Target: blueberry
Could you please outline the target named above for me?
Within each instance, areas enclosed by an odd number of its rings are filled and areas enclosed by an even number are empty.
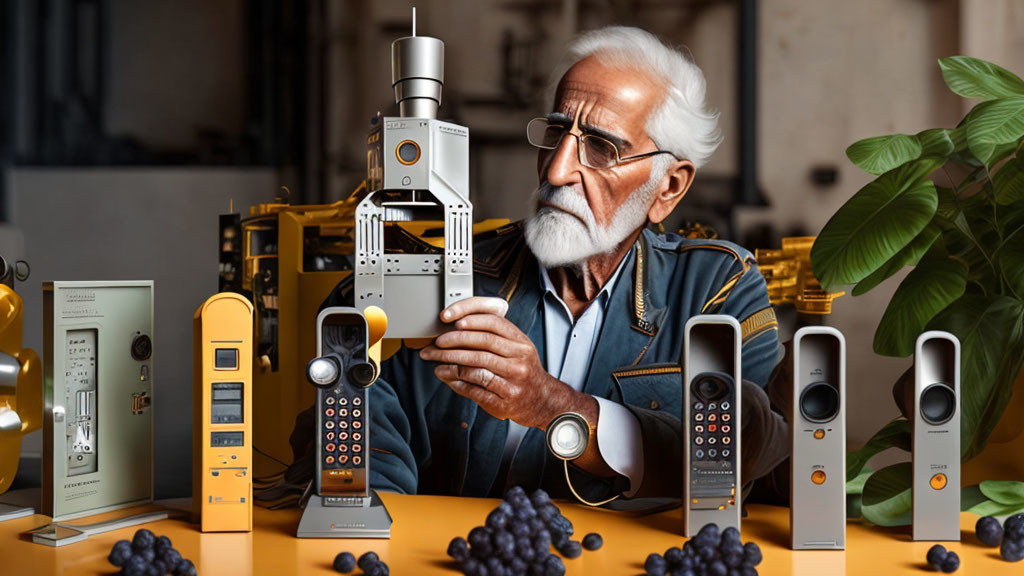
[[[547,504],[551,503],[550,497],[543,489],[538,489],[532,493],[529,497],[531,502],[534,506],[538,508]]]
[[[504,572],[504,567],[502,561],[498,557],[492,556],[485,561],[488,573],[491,576],[501,576]]]
[[[975,527],[977,537],[981,543],[987,546],[998,546],[1003,537],[1003,527],[996,518],[989,516],[979,518]]]
[[[461,569],[463,573],[468,576],[474,576],[479,573],[479,570],[482,565],[480,561],[476,558],[470,557],[463,561],[461,565]]]
[[[197,576],[197,569],[191,560],[186,559],[182,559],[176,567],[174,571],[177,576]]]
[[[758,576],[757,570],[751,566],[745,565],[741,567],[740,572],[741,576]]]
[[[544,576],[564,576],[565,572],[565,568],[564,564],[560,558],[554,555],[550,555],[545,559],[544,566]]]
[[[699,530],[697,536],[700,537],[702,536],[709,541],[713,541],[716,545],[720,542],[721,536],[718,526],[713,523],[708,523]]]
[[[532,520],[528,522],[516,521],[512,523],[511,530],[512,534],[516,537],[527,537],[541,530],[535,530],[532,524]]]
[[[373,551],[369,551],[359,556],[357,563],[358,567],[364,572],[366,572],[369,565],[370,566],[379,563],[379,558],[377,554]]]
[[[469,555],[469,546],[465,539],[461,537],[457,537],[452,539],[448,547],[447,552],[448,556],[459,562],[464,561]]]
[[[569,559],[574,559],[582,555],[582,547],[580,541],[570,540],[558,550],[563,556]]]
[[[532,538],[535,550],[539,553],[548,551],[552,543],[552,537],[550,533],[546,531],[537,532]]]
[[[140,529],[135,534],[132,541],[132,549],[137,553],[145,549],[150,549],[154,546],[156,539],[154,534],[149,529]]]
[[[720,560],[716,560],[710,564],[706,573],[710,576],[728,576],[729,570],[725,563]]]
[[[952,573],[959,569],[960,565],[960,560],[957,554],[953,551],[949,551],[940,567],[941,571],[945,573]]]
[[[1004,560],[1011,562],[1018,562],[1024,559],[1024,543],[1004,537],[1000,547],[1000,554]]]
[[[763,561],[763,555],[758,544],[755,542],[749,542],[744,545],[744,560],[752,566],[758,566]]]
[[[116,567],[125,567],[132,555],[131,543],[127,540],[120,540],[112,548],[108,558],[109,563]]]
[[[507,491],[504,496],[504,500],[511,502],[515,497],[522,496],[526,496],[525,490],[520,486],[514,486]]]
[[[151,564],[156,558],[156,553],[153,548],[147,548],[137,552],[136,551],[136,555],[141,556],[145,560],[147,564]]]
[[[369,565],[363,570],[364,576],[389,576],[389,567],[384,563],[379,561]]]
[[[155,569],[154,572],[159,576],[164,576],[168,571],[168,565],[165,561],[157,559],[151,564],[151,568]]]
[[[164,549],[173,548],[172,543],[170,539],[166,536],[160,536],[155,540],[154,546],[157,550]]]
[[[723,539],[723,540],[718,549],[722,557],[735,554],[742,558],[744,556],[745,550],[742,542],[728,542]]]
[[[523,510],[528,509],[533,510],[533,506],[528,497],[524,494],[525,495],[518,495],[512,498],[510,501],[511,504],[515,510]]]
[[[926,555],[926,559],[929,565],[935,568],[939,568],[945,559],[948,553],[944,546],[937,544],[929,549]]]
[[[529,568],[529,562],[525,558],[517,557],[512,560],[508,567],[509,571],[513,574],[518,575],[525,574]]]
[[[569,540],[570,536],[563,532],[559,531],[552,532],[551,543],[557,548],[561,548]]]
[[[340,552],[335,558],[333,562],[333,567],[335,571],[342,573],[350,573],[355,569],[356,561],[354,555],[349,552]]]
[[[730,543],[737,543],[742,545],[742,541],[741,539],[739,530],[731,526],[721,531],[721,544]]]
[[[168,567],[174,567],[178,565],[182,559],[181,555],[175,548],[168,548],[164,549],[161,549],[161,553],[157,556],[164,561]]]
[[[1003,525],[1005,536],[1017,541],[1021,541],[1024,540],[1024,513],[1018,513],[1008,517]]]
[[[666,561],[662,556],[656,553],[652,553],[648,555],[644,564],[644,568],[647,575],[652,576],[663,576],[666,571]]]
[[[582,547],[589,551],[594,551],[600,549],[603,545],[603,539],[599,533],[587,533],[582,540]]]
[[[490,543],[490,530],[485,527],[479,526],[474,528],[469,532],[468,539],[468,543],[473,547],[483,547]]]
[[[497,508],[488,514],[485,525],[493,530],[504,530],[508,524],[509,516],[499,509]]]
[[[147,576],[164,576],[164,572],[160,572],[160,568],[155,562],[147,566],[146,572]]]
[[[713,546],[704,546],[702,547],[698,546],[698,557],[704,562],[708,564],[718,558],[718,554],[717,549]]]
[[[731,569],[735,569],[740,568],[744,561],[744,557],[742,553],[731,552],[724,554],[723,559],[724,563]],[[742,546],[740,549],[742,550]]]

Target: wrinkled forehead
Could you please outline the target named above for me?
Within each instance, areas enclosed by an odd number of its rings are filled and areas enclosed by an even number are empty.
[[[646,121],[662,97],[664,88],[644,74],[636,70],[608,66],[591,57],[576,64],[563,76],[556,91],[553,113],[559,116],[579,120],[579,124],[594,126],[632,138],[644,132]]]

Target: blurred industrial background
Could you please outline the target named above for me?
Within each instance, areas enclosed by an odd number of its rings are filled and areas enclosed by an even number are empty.
[[[0,254],[31,263],[32,277],[16,287],[26,301],[26,345],[41,351],[41,282],[50,280],[151,279],[156,280],[155,391],[157,496],[188,494],[191,460],[191,316],[197,305],[217,289],[218,214],[271,200],[287,185],[293,204],[342,200],[359,184],[365,170],[365,135],[372,115],[395,113],[390,80],[390,42],[410,33],[412,1],[398,0],[4,0],[0,11]],[[844,201],[871,179],[846,160],[844,148],[862,137],[956,125],[966,105],[944,87],[935,59],[959,53],[986,59],[1024,74],[1024,3],[1002,0],[418,0],[418,33],[442,38],[446,45],[444,100],[439,116],[470,127],[472,196],[477,218],[525,216],[527,198],[536,185],[535,151],[525,140],[526,122],[547,110],[542,98],[549,71],[567,40],[578,32],[610,24],[638,25],[689,49],[707,76],[710,105],[720,110],[725,139],[670,223],[701,222],[751,249],[776,247],[783,236],[814,235]],[[850,442],[857,445],[897,412],[888,389],[909,361],[874,356],[870,347],[874,330],[899,277],[866,296],[840,298],[827,322],[845,331],[849,344]],[[38,434],[25,440],[24,454],[39,454]]]

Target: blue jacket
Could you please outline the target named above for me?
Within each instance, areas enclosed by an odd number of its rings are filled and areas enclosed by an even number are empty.
[[[726,241],[685,239],[677,235],[659,235],[645,229],[627,256],[626,267],[613,289],[583,392],[625,404],[640,420],[645,444],[645,479],[638,495],[678,495],[681,485],[681,446],[679,422],[682,402],[680,366],[684,326],[689,317],[703,313],[722,313],[736,317],[743,327],[743,375],[747,385],[760,394],[762,412],[770,409],[762,391],[780,355],[775,316],[769,302],[765,283],[749,251]],[[433,375],[433,364],[422,361],[416,351],[404,347],[382,365],[381,376],[370,393],[371,486],[384,491],[474,496],[496,495],[514,484],[529,489],[542,487],[554,496],[569,496],[561,463],[546,451],[542,430],[528,430],[505,478],[497,478],[509,422],[496,419],[469,400],[458,395]],[[526,246],[520,224],[513,224],[474,239],[475,295],[504,297],[510,304],[506,317],[528,335],[544,359],[542,288],[536,260]],[[587,496],[596,498],[623,490],[623,482],[597,478],[574,468],[573,486]],[[351,283],[342,283],[324,305],[351,305]],[[758,468],[743,457],[743,471],[758,469],[763,474],[785,457],[775,453]],[[780,443],[780,431],[768,435],[772,444]],[[744,427],[744,454],[751,449]]]

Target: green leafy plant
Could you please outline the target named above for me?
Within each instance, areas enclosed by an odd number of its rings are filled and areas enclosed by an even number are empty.
[[[928,129],[913,135],[895,134],[859,140],[847,149],[847,156],[858,167],[877,176],[841,207],[819,234],[811,253],[812,268],[826,291],[852,290],[853,296],[865,294],[907,266],[914,267],[897,288],[875,332],[873,347],[877,354],[898,357],[911,356],[917,336],[925,330],[944,330],[955,334],[961,342],[961,448],[964,461],[979,454],[1003,413],[1024,360],[1024,96],[1024,80],[994,64],[962,55],[938,60],[942,75],[951,90],[962,97],[980,100],[954,129]],[[887,424],[863,447],[848,456],[847,479],[856,488],[850,491],[851,505],[869,521],[884,526],[904,525],[910,522],[911,468],[904,462],[872,472],[865,468],[871,457],[888,448],[910,451],[910,424],[903,417]],[[963,489],[964,510],[1007,513],[1024,507],[1024,482],[988,483]]]

